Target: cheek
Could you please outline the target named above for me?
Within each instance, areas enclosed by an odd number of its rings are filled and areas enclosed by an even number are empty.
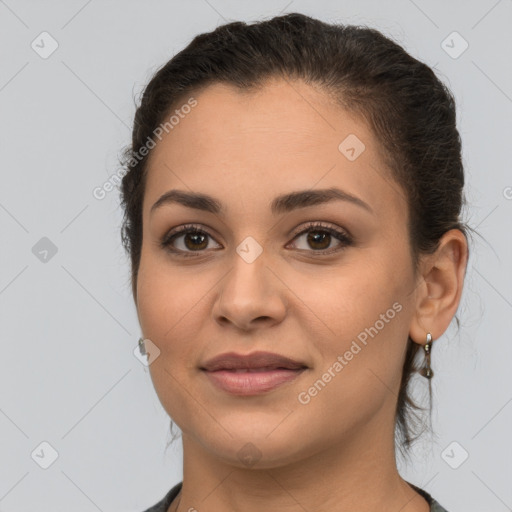
[[[212,292],[216,279],[208,277],[198,278],[197,269],[176,269],[159,256],[150,256],[142,259],[137,284],[137,309],[142,332],[145,338],[149,338],[160,350],[160,359],[166,366],[170,365],[182,374],[197,358],[198,345],[194,341],[198,339],[198,333],[209,318],[209,311],[205,309],[207,305],[208,294]]]
[[[354,271],[331,280],[328,294],[319,289],[311,290],[308,296],[308,303],[312,310],[322,312],[318,315],[323,321],[317,324],[326,335],[317,337],[313,327],[308,338],[315,340],[317,361],[314,374],[305,384],[301,392],[317,394],[318,398],[313,398],[309,405],[311,417],[318,417],[316,427],[322,429],[326,417],[340,431],[351,428],[356,424],[365,424],[382,406],[386,401],[393,399],[399,387],[410,316],[405,302],[407,286],[398,274],[390,274],[381,265],[365,266],[362,272]]]
[[[354,263],[331,273],[328,280],[322,283],[310,284],[307,291],[307,302],[313,311],[319,312],[318,317],[322,319],[325,325],[327,333],[335,337],[339,336],[343,339],[348,339],[356,336],[366,328],[373,325],[389,310],[389,316],[393,318],[393,323],[399,323],[401,315],[395,314],[397,309],[403,309],[412,285],[409,274],[406,268],[402,271],[399,267],[399,257],[386,257],[380,252],[378,263],[371,257],[360,258]],[[402,307],[396,306],[393,310],[393,304],[398,302]]]
[[[195,287],[192,280],[186,278],[183,274],[176,271],[158,255],[143,251],[137,282],[137,307],[139,318],[144,335],[148,338],[158,340],[162,343],[166,343],[166,339],[171,338],[176,325],[180,327],[179,319],[186,317],[193,307],[194,303]]]
[[[347,362],[342,372],[348,381],[342,385],[360,387],[368,384],[368,378],[381,379],[391,385],[395,385],[400,376],[410,320],[411,288],[413,284],[411,270],[406,261],[406,250],[400,251],[381,248],[372,254],[368,250],[368,257],[355,258],[354,263],[332,274],[329,283],[309,288],[307,298],[308,305],[322,321],[315,323],[317,329],[326,336],[316,336],[319,360],[323,361],[318,371],[325,371],[337,361],[338,356],[344,357]],[[337,379],[340,384],[343,379]]]
[[[141,264],[137,284],[137,309],[143,336],[156,345],[161,352],[149,367],[151,377],[155,391],[168,415],[182,428],[181,415],[191,407],[188,396],[183,387],[190,377],[191,366],[195,360],[194,343],[181,343],[182,340],[193,340],[198,325],[193,316],[198,314],[195,308],[199,307],[197,295],[197,287],[193,286],[194,279],[172,272],[168,265],[163,266],[156,258],[146,258]]]

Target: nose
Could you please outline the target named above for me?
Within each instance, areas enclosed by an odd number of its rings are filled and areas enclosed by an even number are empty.
[[[236,253],[234,257],[233,267],[220,281],[218,294],[213,307],[213,314],[215,321],[224,326],[231,325],[242,331],[250,331],[262,326],[270,327],[283,321],[287,310],[286,287],[282,281],[276,276],[277,272],[268,267],[263,253],[255,261],[248,263]]]

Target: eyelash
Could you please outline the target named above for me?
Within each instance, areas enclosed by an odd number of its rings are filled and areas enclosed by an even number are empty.
[[[312,231],[324,232],[329,234],[341,242],[341,246],[335,248],[320,250],[311,250],[311,252],[320,255],[330,255],[343,250],[347,247],[353,245],[353,238],[346,233],[338,230],[319,222],[312,222],[307,224],[305,228],[293,235],[292,241],[300,236]],[[201,229],[196,225],[192,224],[188,224],[166,234],[160,242],[160,246],[167,251],[177,256],[190,257],[197,257],[206,250],[192,251],[185,251],[173,248],[172,244],[177,237],[189,234],[198,234],[205,235],[213,239],[213,237],[206,231]],[[299,251],[307,251],[304,248]]]

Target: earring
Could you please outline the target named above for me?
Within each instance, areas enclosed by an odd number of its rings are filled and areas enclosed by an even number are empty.
[[[139,346],[139,350],[142,356],[146,355],[145,344],[144,345],[144,340],[143,338],[139,338],[138,344]]]
[[[431,368],[431,357],[432,337],[431,333],[427,333],[426,338],[426,343],[423,348],[425,353],[425,363],[424,367],[420,371],[421,375],[428,379],[432,378],[434,374],[433,370]]]

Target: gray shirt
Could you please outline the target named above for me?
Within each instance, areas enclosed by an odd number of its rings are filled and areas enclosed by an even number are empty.
[[[178,494],[180,492],[182,485],[182,481],[173,487],[164,497],[163,499],[143,512],[167,512],[167,511],[173,500]],[[430,506],[430,512],[447,512],[447,510],[439,504],[436,500],[432,498],[430,494],[414,485],[408,482],[410,486],[414,488],[418,493],[424,497]]]

